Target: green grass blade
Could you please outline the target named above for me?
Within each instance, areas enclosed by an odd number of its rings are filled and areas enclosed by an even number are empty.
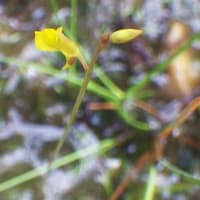
[[[167,68],[175,58],[188,49],[191,48],[192,44],[197,40],[200,39],[200,33],[196,33],[198,34],[195,34],[181,47],[172,55],[166,60],[160,64],[155,66],[154,69],[145,75],[144,78],[135,85],[134,85],[127,90],[126,94],[127,98],[132,98],[132,95],[133,97],[135,93],[146,86],[152,79],[154,77],[166,69],[168,69]]]
[[[119,107],[117,111],[118,111],[119,115],[122,117],[125,122],[131,126],[140,130],[146,131],[151,130],[151,129],[148,124],[149,123],[142,122],[137,120],[132,116],[127,112],[129,111],[123,110],[125,109]]]
[[[156,186],[155,187],[156,179],[156,170],[153,166],[152,168],[151,166],[149,175],[146,189],[144,197],[144,200],[152,200],[154,199]]]
[[[0,56],[0,61],[3,62],[20,67],[21,68],[25,68],[32,67],[42,73],[53,76],[58,77],[69,82],[69,83],[73,84],[77,86],[81,86],[82,82],[82,78],[76,74],[72,73],[68,73],[59,69],[57,69],[54,67],[49,66],[45,66],[41,64],[36,63],[27,61],[24,61],[10,57],[8,57]],[[115,102],[116,102],[116,97],[110,93],[110,91],[101,86],[95,82],[90,80],[87,90],[99,96],[108,101]]]
[[[58,11],[60,9],[58,7],[57,0],[50,0],[50,2],[52,9],[55,15]],[[57,20],[58,20],[58,19],[57,18]]]
[[[58,159],[54,161],[51,167],[51,169],[54,169],[59,168],[65,165],[67,165],[73,162],[84,158],[90,155],[95,154],[100,154],[104,153],[114,147],[117,143],[116,141],[111,139],[108,139],[103,141],[98,144],[92,145],[86,148],[75,152],[63,157]],[[5,182],[0,183],[0,192],[10,189],[19,185],[23,183],[31,180],[34,178],[41,176],[45,174],[47,170],[47,166],[43,166],[29,171],[5,181]]]
[[[74,40],[76,41],[77,37],[77,19],[78,15],[77,10],[78,12],[77,0],[71,0],[71,12],[70,21],[70,25],[71,35],[72,35]]]
[[[197,185],[200,185],[200,178],[198,178],[178,168],[172,164],[170,163],[166,160],[161,160],[160,163],[165,167],[171,171],[185,179],[185,180],[190,181],[193,183]]]
[[[60,19],[58,15],[59,9],[58,3],[57,0],[50,0],[50,4],[52,8],[55,18],[55,21],[57,25],[62,26],[65,33],[69,36],[71,36],[71,33],[68,28],[66,24],[67,23],[65,23]]]
[[[124,92],[113,82],[111,80],[100,68],[95,68],[95,73],[99,79],[110,91],[112,93],[120,100],[123,99],[124,95]]]

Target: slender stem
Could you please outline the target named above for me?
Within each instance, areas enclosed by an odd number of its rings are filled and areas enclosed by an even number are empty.
[[[111,80],[101,69],[102,68],[96,68],[95,71],[95,73],[103,84],[109,89],[111,93],[112,93],[116,96],[118,100],[120,100],[124,98],[124,92],[112,81]]]
[[[155,167],[152,166],[150,169],[149,176],[147,184],[147,187],[145,191],[144,200],[154,200],[155,196],[156,184],[156,175],[157,173]]]
[[[77,0],[71,0],[71,10],[70,25],[71,35],[75,38],[72,38],[76,40],[77,38],[77,16],[78,18],[77,13]]]
[[[101,50],[103,47],[100,42],[99,43],[96,49],[93,57],[86,72],[83,82],[78,95],[76,99],[75,103],[73,107],[70,115],[69,120],[67,123],[63,134],[59,140],[56,147],[53,155],[52,160],[51,159],[48,167],[47,172],[50,170],[52,163],[58,155],[64,143],[65,139],[70,132],[72,126],[74,122],[78,111],[84,96],[86,90],[89,82],[90,81],[93,70],[93,67]]]

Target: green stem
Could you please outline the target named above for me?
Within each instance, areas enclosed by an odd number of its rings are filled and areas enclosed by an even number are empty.
[[[125,99],[131,98],[140,90],[146,86],[152,79],[153,78],[160,73],[166,69],[171,63],[175,58],[188,49],[191,48],[191,47],[194,42],[195,41],[200,39],[200,33],[197,33],[195,34],[179,48],[166,60],[160,64],[154,67],[154,69],[144,76],[144,78],[136,85],[134,85],[128,89],[125,95],[126,95]]]
[[[77,38],[77,0],[71,0],[71,10],[70,25],[71,35],[74,37],[72,38],[76,40]]]
[[[156,175],[157,173],[155,168],[153,167],[151,167],[150,170],[149,177],[148,179],[147,186],[144,197],[144,200],[153,200],[155,196],[156,184]]]
[[[112,93],[116,96],[117,100],[120,100],[124,98],[124,92],[112,81],[111,80],[100,68],[96,68],[95,71],[94,71],[100,80],[110,91]]]
[[[76,99],[75,103],[73,107],[70,115],[69,120],[67,123],[63,134],[59,140],[55,149],[52,160],[50,160],[50,164],[49,164],[47,172],[48,171],[49,171],[51,167],[52,163],[58,155],[64,143],[65,139],[68,135],[69,134],[76,117],[78,111],[82,101],[85,93],[93,71],[93,67],[102,48],[103,48],[100,42],[99,43],[96,49],[93,57],[90,64],[89,65],[88,69],[86,71],[85,77],[84,79],[78,95]]]
[[[192,182],[192,183],[197,185],[200,186],[200,181],[199,177],[197,177],[194,175],[182,170],[169,162],[166,160],[164,159],[160,161],[161,164],[168,169],[173,172],[177,175],[178,175],[184,179],[188,181]]]

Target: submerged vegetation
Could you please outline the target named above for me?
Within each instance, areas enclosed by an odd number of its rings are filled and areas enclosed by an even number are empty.
[[[200,179],[198,152],[200,148],[198,132],[199,128],[199,112],[200,100],[199,93],[200,73],[199,46],[200,32],[192,29],[190,24],[182,18],[178,20],[173,16],[170,20],[159,14],[164,8],[173,7],[175,3],[157,2],[158,15],[152,12],[151,8],[155,3],[150,4],[148,0],[142,2],[136,1],[134,6],[128,1],[115,3],[111,0],[105,2],[101,0],[98,6],[100,12],[94,11],[95,17],[91,16],[96,6],[95,1],[89,5],[83,1],[73,0],[60,2],[56,0],[44,3],[38,0],[33,3],[16,7],[8,1],[0,4],[4,8],[1,15],[7,23],[0,22],[0,46],[2,50],[0,54],[0,87],[1,95],[0,99],[2,107],[0,114],[0,156],[0,198],[9,200],[26,198],[33,199],[109,199],[113,200],[122,199],[150,200],[157,199],[191,199],[198,198]],[[98,20],[104,18],[106,3],[110,2],[111,7],[116,13],[111,17],[111,9],[107,14],[107,21],[97,24]],[[152,15],[152,30],[148,30],[148,15]],[[157,31],[157,23],[161,24],[162,32]],[[17,14],[23,9],[27,10],[21,15]],[[121,18],[116,22],[114,20],[116,15]],[[11,44],[18,44],[15,51]],[[18,19],[14,24],[13,15]],[[38,50],[49,52],[44,54]],[[30,18],[28,11],[32,13]]]

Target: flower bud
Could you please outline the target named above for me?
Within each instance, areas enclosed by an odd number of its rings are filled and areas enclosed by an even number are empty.
[[[115,43],[119,44],[128,42],[134,39],[138,36],[142,34],[142,30],[138,29],[120,29],[122,30],[118,30],[112,33],[110,37],[110,41],[113,43]]]

